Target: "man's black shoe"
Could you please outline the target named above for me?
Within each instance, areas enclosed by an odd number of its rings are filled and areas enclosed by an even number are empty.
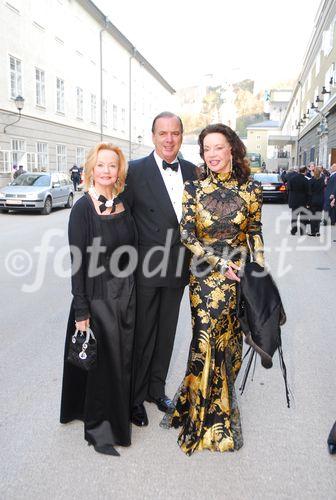
[[[147,426],[148,424],[148,419],[147,414],[145,408],[143,404],[139,404],[139,405],[134,406],[132,410],[131,421],[134,424],[141,427],[143,426]]]
[[[163,412],[172,413],[174,410],[173,402],[165,395],[159,398],[153,398],[149,396],[147,399],[148,402],[152,402],[156,404],[158,409]]]

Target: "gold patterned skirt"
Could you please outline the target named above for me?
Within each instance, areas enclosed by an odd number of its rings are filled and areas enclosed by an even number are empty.
[[[194,451],[206,449],[220,452],[238,450],[243,444],[239,412],[234,386],[242,361],[242,332],[236,314],[236,284],[218,272],[213,271],[205,277],[191,275],[190,284],[190,296],[193,334],[185,377],[174,399],[175,411],[165,415],[160,425],[165,428],[173,427],[182,428],[177,441],[181,448],[187,455],[191,455]]]

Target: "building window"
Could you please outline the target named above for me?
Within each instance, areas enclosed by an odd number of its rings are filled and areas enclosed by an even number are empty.
[[[26,166],[28,171],[35,171],[36,162],[36,158],[35,153],[29,153],[31,152],[27,153],[27,157]]]
[[[107,126],[108,117],[107,100],[105,99],[103,99],[102,106],[102,120],[103,126]]]
[[[315,161],[315,147],[311,147],[310,152],[310,160],[308,161],[312,162]]]
[[[56,162],[57,170],[60,171],[66,171],[67,169],[67,155],[66,146],[64,145],[58,145],[60,144],[56,145]]]
[[[26,149],[25,145],[25,141],[21,139],[12,139],[11,142],[11,150],[12,164],[15,165],[19,165],[22,161],[25,154]]]
[[[56,103],[56,108],[57,112],[62,113],[64,113],[64,80],[57,78],[56,81],[56,98],[57,96]]]
[[[79,119],[83,119],[83,89],[76,87],[77,108],[77,118]]]
[[[256,145],[256,149],[259,150],[260,150],[260,145],[258,145],[260,144]]]
[[[1,151],[0,149],[0,172],[10,172],[10,156],[9,151]]]
[[[125,108],[122,108],[121,113],[122,129],[123,132],[125,132],[126,120],[126,113]]]
[[[330,92],[331,92],[331,86],[330,81],[331,83],[331,78],[333,78],[334,72],[334,64],[332,64],[327,71],[325,75],[325,80],[324,85],[326,90]],[[324,103],[325,104],[329,101],[331,97],[331,93],[327,93],[323,95]]]
[[[84,167],[85,159],[85,148],[83,147],[77,147],[76,150],[76,165],[79,167]]]
[[[96,123],[96,95],[92,94],[91,95],[91,121],[92,123]]]
[[[333,47],[334,29],[335,25],[334,21],[329,28],[329,30],[323,32],[323,51],[325,56],[328,56],[331,51]]]
[[[10,56],[10,94],[11,98],[15,99],[18,95],[22,95],[22,76],[21,61],[12,56]]]
[[[35,69],[36,87],[36,105],[45,107],[45,72],[37,68]]]
[[[257,140],[260,140],[260,137],[262,136],[258,135],[256,137]]]
[[[113,105],[113,129],[116,130],[117,130],[118,126],[117,120],[117,118],[118,120],[117,105]]]
[[[49,170],[48,159],[48,144],[44,142],[37,142],[36,145],[37,166],[37,167],[39,171],[44,170]]]

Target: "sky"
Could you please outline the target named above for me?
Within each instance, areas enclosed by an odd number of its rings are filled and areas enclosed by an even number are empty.
[[[245,78],[253,78],[260,88],[266,88],[279,81],[297,79],[303,63],[305,53],[313,31],[316,14],[321,0],[213,0],[198,2],[194,0],[171,0],[167,1],[151,0],[134,1],[130,0],[93,0],[109,19],[131,42],[168,82],[175,89],[196,84],[207,74],[211,73],[226,81],[239,81]]]

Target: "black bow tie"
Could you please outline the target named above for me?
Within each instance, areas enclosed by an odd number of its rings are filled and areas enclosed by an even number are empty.
[[[105,196],[101,195],[98,197],[98,201],[101,202],[101,205],[99,205],[99,209],[101,213],[105,212],[109,207],[106,206],[106,203],[108,200]],[[115,201],[114,199],[114,203],[111,210],[111,213],[114,213],[115,209]]]
[[[162,162],[163,169],[166,170],[167,168],[171,168],[173,171],[177,172],[178,170],[179,163],[177,162],[173,163],[169,163],[164,160]]]

